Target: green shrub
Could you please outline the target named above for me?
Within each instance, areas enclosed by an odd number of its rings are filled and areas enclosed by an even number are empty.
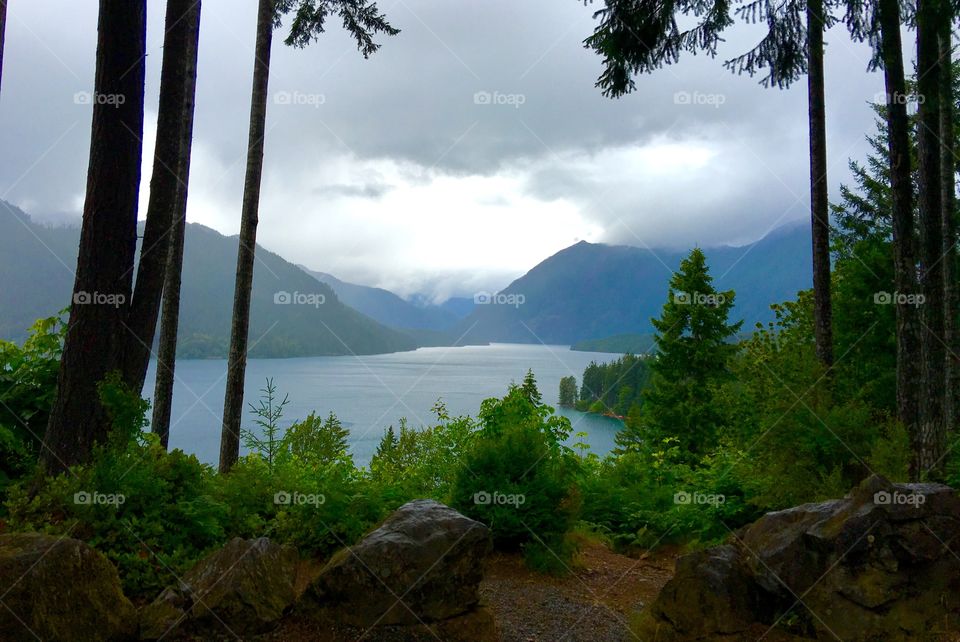
[[[22,346],[0,339],[0,499],[9,483],[26,475],[34,468],[54,397],[65,330],[65,325],[59,316],[37,320],[31,327],[29,336]]]
[[[430,498],[448,502],[457,472],[476,431],[476,422],[468,416],[450,417],[441,401],[433,409],[437,419],[437,424],[418,430],[409,428],[405,420],[401,418],[399,434],[391,427],[387,429],[370,464],[370,477],[379,489],[388,508],[395,508],[407,501],[418,498]]]
[[[553,415],[553,409],[530,400],[522,388],[514,386],[503,399],[488,399],[483,403],[480,414],[481,429],[468,450],[458,470],[452,491],[452,503],[461,512],[490,526],[496,547],[513,551],[527,544],[537,544],[560,548],[554,552],[562,556],[568,552],[558,545],[579,516],[580,496],[576,484],[578,457],[563,444],[571,428],[567,419]]]

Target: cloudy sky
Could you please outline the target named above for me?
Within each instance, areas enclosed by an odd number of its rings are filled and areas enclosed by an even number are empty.
[[[382,41],[383,49],[366,61],[334,20],[321,40],[303,51],[285,47],[281,31],[274,42],[259,242],[289,260],[360,283],[440,296],[500,288],[547,256],[579,240],[657,247],[746,243],[780,225],[808,217],[805,80],[789,91],[762,88],[754,78],[732,76],[720,61],[747,50],[760,34],[753,26],[736,25],[716,60],[697,56],[638,80],[636,93],[619,100],[605,99],[593,85],[601,69],[599,59],[580,44],[593,28],[592,9],[577,0],[387,0],[379,5],[402,34]],[[89,141],[90,107],[76,102],[75,93],[92,90],[97,3],[92,0],[12,0],[9,8],[0,111],[0,195],[43,221],[80,218]],[[197,111],[188,218],[230,235],[239,229],[256,12],[254,0],[204,0]],[[838,28],[828,34],[827,75],[828,150],[832,193],[848,178],[847,159],[865,154],[864,134],[873,128],[868,104],[882,89],[882,75],[865,71],[869,53]],[[150,0],[144,196],[152,160],[163,29],[163,2]]]

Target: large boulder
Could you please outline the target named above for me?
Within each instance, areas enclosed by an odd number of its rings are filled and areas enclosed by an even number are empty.
[[[911,640],[946,631],[960,631],[960,519],[960,499],[952,488],[937,484],[894,484],[874,475],[844,499],[805,505],[769,514],[732,536],[726,545],[684,557],[678,563],[677,574],[640,618],[639,634],[660,640],[727,640],[760,626],[778,626],[778,630],[815,639],[872,640]]]
[[[296,599],[295,583],[298,555],[294,548],[274,543],[266,538],[250,540],[234,538],[222,548],[203,559],[187,572],[177,586],[168,587],[149,605],[141,610],[140,633],[141,639],[158,639],[187,633],[226,636],[231,638],[270,630]]]
[[[349,625],[367,628],[377,625],[420,625],[447,620],[471,612],[479,601],[478,592],[484,560],[492,548],[489,528],[434,500],[416,500],[402,506],[356,545],[342,550],[334,556],[310,586],[307,598],[323,608],[329,616]]]
[[[104,556],[83,542],[74,539],[31,533],[0,535],[0,640],[15,640],[76,641],[123,640],[135,638],[137,625],[136,612],[132,604],[123,594],[116,569]]]

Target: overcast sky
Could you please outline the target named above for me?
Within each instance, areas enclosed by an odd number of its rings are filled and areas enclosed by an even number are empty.
[[[760,33],[753,27],[735,25],[717,59],[693,57],[637,81],[637,92],[620,100],[605,99],[593,85],[601,69],[599,58],[580,44],[593,28],[592,9],[577,0],[387,0],[379,5],[401,32],[366,61],[334,20],[320,41],[303,50],[289,49],[278,32],[273,51],[259,243],[292,261],[356,282],[440,296],[500,288],[549,255],[579,240],[656,247],[739,244],[757,239],[775,226],[809,217],[805,78],[789,91],[762,88],[755,78],[732,76],[720,61],[748,49]],[[89,143],[90,107],[76,102],[75,94],[93,89],[97,3],[92,0],[11,0],[9,8],[0,109],[0,195],[41,220],[80,218]],[[233,235],[239,228],[256,14],[255,0],[204,0],[193,164],[188,219]],[[865,155],[864,135],[874,127],[867,104],[882,90],[882,75],[865,71],[869,52],[835,28],[827,37],[827,116],[831,195],[848,179],[847,160]],[[147,120],[141,202],[145,204],[152,159],[163,30],[164,3],[149,1]]]

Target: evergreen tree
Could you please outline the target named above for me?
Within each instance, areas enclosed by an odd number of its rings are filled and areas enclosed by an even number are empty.
[[[577,402],[577,387],[575,377],[571,376],[561,378],[559,389],[559,405],[568,407],[575,406]]]
[[[656,332],[657,355],[650,365],[652,371],[651,386],[647,391],[639,425],[631,421],[618,437],[620,445],[628,448],[640,441],[676,437],[684,456],[692,461],[714,448],[720,417],[712,401],[716,386],[728,377],[727,364],[738,348],[731,340],[742,326],[742,321],[731,324],[727,320],[734,303],[734,291],[718,292],[712,285],[704,253],[699,249],[694,249],[671,279],[669,295],[659,319],[652,319]]]
[[[96,443],[107,443],[111,423],[98,395],[98,385],[120,365],[121,347],[126,338],[129,306],[132,297],[137,233],[138,198],[141,178],[146,44],[146,0],[100,0],[94,95],[119,98],[123,101],[94,101],[87,178],[73,299],[62,356],[55,399],[43,443],[41,460],[48,473],[64,472],[70,465],[87,461]],[[115,304],[98,303],[95,297],[107,295]]]
[[[537,383],[534,374],[531,369],[528,369],[521,386],[522,393],[533,405],[542,405],[542,396],[538,389]]]

